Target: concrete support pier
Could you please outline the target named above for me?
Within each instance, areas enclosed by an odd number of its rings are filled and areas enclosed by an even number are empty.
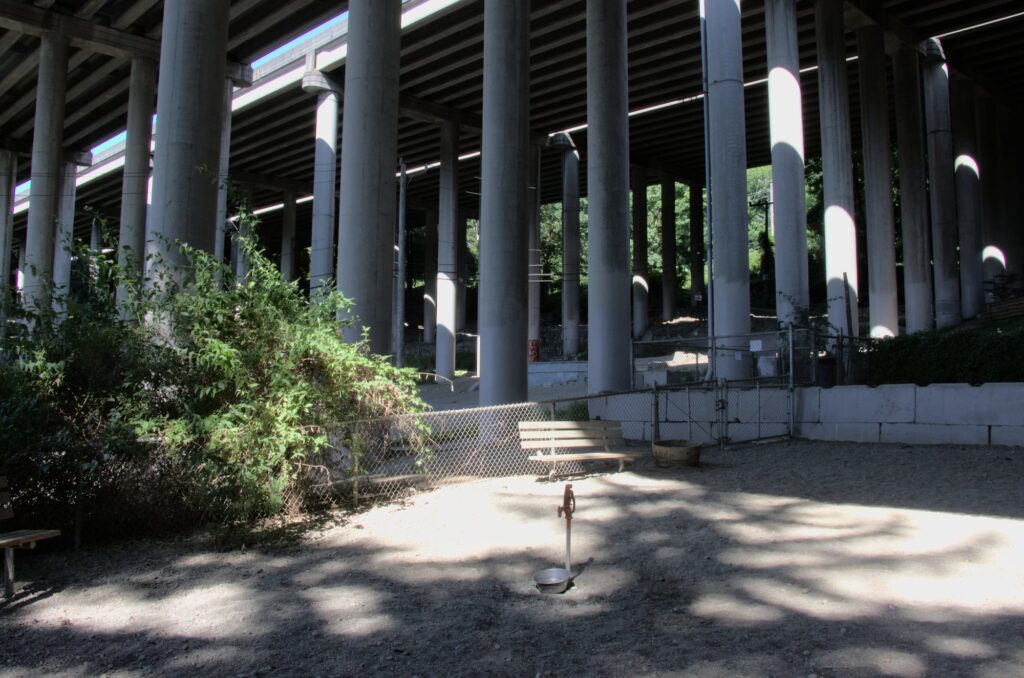
[[[628,66],[626,0],[591,0],[586,3],[587,63],[587,138],[589,269],[588,310],[588,392],[593,393],[627,390],[632,386],[630,323],[629,224],[629,185]]]
[[[998,277],[1006,273],[1005,251],[1006,243],[999,227],[999,192],[1000,180],[997,175],[998,141],[996,125],[996,109],[993,99],[988,94],[980,94],[976,101],[976,123],[979,164],[985,170],[981,181],[983,278],[985,284],[994,283]],[[985,300],[987,304],[996,300],[995,294],[987,291]]]
[[[457,246],[458,250],[457,263],[458,274],[457,281],[456,327],[457,331],[465,330],[467,319],[467,288],[469,255],[467,237],[467,217],[460,211],[458,215],[458,239]]]
[[[54,295],[53,308],[59,317],[67,316],[67,297],[70,292],[72,257],[72,249],[74,245],[74,231],[75,219],[77,166],[72,162],[63,162],[60,174],[60,193],[56,220],[52,267],[52,279]]]
[[[988,170],[980,165],[978,148],[975,109],[976,90],[969,80],[961,76],[954,76],[951,82],[951,108],[954,154],[954,176],[956,191],[959,251],[961,313],[964,320],[976,317],[984,309],[984,283],[982,251],[982,235],[981,172]]]
[[[541,150],[535,144],[530,149],[529,186],[528,192],[529,198],[528,267],[528,326],[527,337],[529,362],[540,361],[541,331],[541,288],[543,273],[541,263],[540,207],[540,172]]]
[[[715,372],[718,379],[746,379],[753,373],[752,361],[742,352],[748,348],[750,320],[746,162],[741,11],[739,2],[713,2],[704,3],[706,20],[708,100],[710,119],[705,122],[709,131],[711,176],[709,201],[713,204],[712,218],[714,281],[714,334],[716,338]]]
[[[292,190],[285,190],[283,194],[283,201],[281,247],[279,267],[283,280],[292,281],[296,276],[296,257],[295,244],[296,222],[296,193]]]
[[[143,270],[148,204],[148,186],[150,173],[153,114],[156,101],[157,63],[143,58],[136,58],[132,60],[131,71],[123,172],[122,192],[117,259],[124,271],[130,271],[137,284],[141,282]],[[117,290],[117,302],[119,306],[127,302],[129,293],[127,288],[119,286]]]
[[[230,180],[230,151],[233,119],[232,114],[232,106],[234,86],[232,80],[225,80],[223,88],[224,105],[222,111],[220,134],[219,166],[217,178],[217,198],[216,217],[214,233],[214,256],[218,262],[223,262],[228,244],[228,235],[234,232],[234,227],[228,220],[233,207],[231,203],[231,197],[232,186]],[[230,246],[233,253],[237,247],[233,240]],[[232,253],[232,261],[237,260],[236,256]]]
[[[3,307],[4,303],[11,298],[10,294],[14,285],[12,277],[13,236],[13,213],[15,192],[17,159],[13,152],[0,150],[0,337],[4,331],[4,324]]]
[[[676,271],[677,252],[676,241],[677,234],[675,201],[676,197],[676,183],[671,177],[663,177],[661,184],[661,204],[662,208],[661,221],[662,279],[662,320],[666,322],[674,318],[676,299],[677,278]]]
[[[436,271],[434,285],[436,292],[436,358],[435,371],[439,376],[449,379],[454,378],[457,338],[458,256],[459,218],[458,193],[458,148],[459,128],[455,122],[449,121],[442,125],[440,142],[441,148],[440,185],[438,199],[438,217],[435,229],[436,251],[434,258]]]
[[[895,249],[892,172],[886,59],[883,29],[876,24],[858,28],[857,34],[865,204],[865,214],[867,237],[870,336],[874,338],[891,337],[899,334],[899,320]]]
[[[480,344],[479,404],[483,407],[525,401],[527,397],[527,251],[529,214],[528,185],[529,175],[529,4],[502,0],[484,0],[484,48],[482,170],[480,212],[480,282],[478,303]]]
[[[155,148],[152,208],[146,231],[147,278],[165,270],[176,278],[183,260],[175,240],[213,253],[215,249],[218,189],[207,168],[220,167],[226,80],[226,48],[228,28],[228,3],[199,0],[180,0],[164,4],[162,56],[160,63],[157,107],[158,125]]]
[[[344,89],[344,120],[342,147],[338,242],[345,245],[339,248],[337,260],[337,283],[339,291],[353,302],[352,310],[341,317],[347,323],[341,331],[348,342],[357,342],[363,337],[363,328],[369,328],[369,347],[372,353],[385,354],[390,350],[393,318],[393,266],[395,241],[398,95],[401,0],[352,0],[349,4],[349,36]]]
[[[311,295],[320,289],[335,273],[336,262],[334,241],[336,225],[335,214],[338,120],[340,88],[336,82],[318,71],[307,71],[303,79],[303,91],[317,95],[315,135],[311,242],[309,275]]]
[[[434,209],[425,209],[423,274],[424,280],[423,309],[423,342],[427,344],[434,343],[436,339],[437,305],[437,282],[439,246],[438,241],[438,211]]]
[[[648,236],[648,225],[646,169],[634,166],[631,173],[632,215],[632,308],[633,339],[640,339],[647,331],[649,324]]]
[[[894,85],[900,184],[905,310],[905,328],[908,335],[933,329],[933,290],[931,276],[930,234],[922,109],[920,63],[917,51],[902,45],[893,56]]]
[[[568,359],[578,355],[580,348],[580,208],[579,183],[579,153],[569,140],[567,146],[563,148],[562,163],[562,185],[563,189],[562,210],[562,329],[563,357]]]
[[[843,0],[817,0],[815,6],[819,66],[818,70],[824,194],[824,211],[825,259],[829,323],[839,334],[855,336],[859,335],[857,249],[854,213],[854,190],[843,10]]]
[[[690,258],[689,265],[691,278],[690,283],[691,299],[694,306],[706,305],[707,299],[705,279],[705,217],[704,190],[703,186],[696,184],[691,184],[688,189]]]
[[[800,321],[800,310],[806,311],[809,306],[809,294],[805,181],[805,155],[802,93],[796,15],[796,0],[765,0],[770,129],[771,139],[775,251],[776,309],[779,323],[784,326]]]
[[[61,186],[62,151],[69,44],[64,36],[51,32],[43,33],[40,46],[31,167],[31,181],[27,227],[26,263],[24,288],[26,305],[39,310],[49,307],[48,283],[52,280],[52,267],[54,252],[54,236]]]
[[[924,106],[928,146],[932,252],[934,283],[936,326],[941,329],[957,325],[961,322],[960,291],[957,264],[957,250],[958,242],[955,186],[953,166],[953,149],[949,99],[949,76],[942,45],[936,38],[927,41],[927,50],[924,66]]]

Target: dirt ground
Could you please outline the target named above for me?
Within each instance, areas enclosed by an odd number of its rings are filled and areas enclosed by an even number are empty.
[[[554,515],[564,485],[524,477],[495,479],[443,488],[335,521],[294,546],[218,552],[203,538],[137,542],[67,551],[18,554],[19,594],[0,608],[0,675],[416,675],[955,676],[1024,677],[1024,450],[1004,448],[924,447],[783,442],[706,452],[698,469],[659,470],[645,461],[623,474],[598,472],[572,481],[579,505],[573,525],[575,586],[563,595],[541,595],[531,583],[534,571],[559,564],[564,549],[564,523]]]

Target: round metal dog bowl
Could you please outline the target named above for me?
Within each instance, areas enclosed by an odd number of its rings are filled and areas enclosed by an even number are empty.
[[[534,578],[538,589],[544,593],[562,593],[566,591],[571,583],[572,579],[571,573],[567,570],[563,568],[548,568],[535,573]]]

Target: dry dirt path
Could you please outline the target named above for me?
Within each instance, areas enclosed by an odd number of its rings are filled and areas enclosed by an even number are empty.
[[[879,446],[788,442],[707,452],[702,469],[664,471],[641,462],[633,473],[593,475],[573,481],[579,504],[573,531],[576,586],[563,596],[543,596],[532,587],[531,573],[560,562],[565,525],[554,516],[563,487],[526,478],[494,479],[418,494],[401,505],[378,507],[311,534],[295,547],[222,552],[200,539],[136,542],[72,552],[19,555],[20,594],[0,609],[0,675],[409,675],[962,676],[991,677],[1024,676],[1024,450],[994,448]]]

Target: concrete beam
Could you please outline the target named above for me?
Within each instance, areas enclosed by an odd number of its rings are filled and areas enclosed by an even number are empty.
[[[31,157],[32,153],[32,142],[21,139],[0,138],[0,151],[7,151],[19,156],[27,157]],[[63,160],[80,167],[90,167],[93,163],[93,156],[91,151],[71,150],[65,150],[63,153]]]
[[[929,36],[920,36],[913,29],[887,13],[881,0],[845,0],[845,15],[844,22],[847,27],[853,29],[866,25],[875,24],[880,26],[889,35],[920,53],[925,54],[922,41]],[[889,44],[888,51],[893,52],[895,47]]]
[[[234,171],[229,174],[231,179],[239,183],[246,184],[284,191],[291,191],[305,195],[313,194],[313,184],[284,177],[244,171]]]

